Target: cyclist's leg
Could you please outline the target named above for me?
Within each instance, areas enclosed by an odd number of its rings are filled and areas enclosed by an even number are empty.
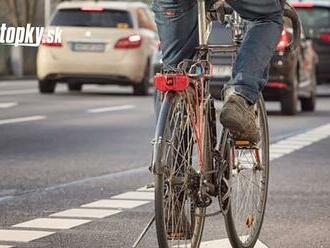
[[[153,0],[153,8],[160,38],[163,57],[163,68],[166,70],[177,67],[175,66],[184,59],[191,58],[194,56],[195,48],[198,44],[198,33],[197,10],[196,0]]]
[[[163,57],[163,67],[166,71],[174,68],[183,60],[192,58],[195,52],[195,48],[198,44],[197,3],[195,0],[183,0],[179,1],[175,0],[153,0],[153,5],[152,7],[154,12],[160,38]],[[155,92],[155,107],[156,115],[157,117],[161,105],[160,100],[159,92]]]
[[[224,127],[230,129],[237,139],[243,139],[254,143],[258,143],[260,139],[260,134],[256,122],[256,117],[254,109],[251,105],[256,102],[261,91],[267,82],[268,78],[268,65],[273,54],[283,28],[282,12],[282,8],[279,0],[229,0],[228,3],[244,18],[250,21],[249,26],[233,68],[233,73],[232,78],[225,88],[225,103],[220,116],[220,120]]]
[[[226,89],[231,89],[237,94],[242,96],[251,103],[255,103],[259,94],[267,82],[268,78],[268,66],[282,31],[282,8],[279,0],[231,0],[227,2],[244,18],[251,22],[250,23],[242,45],[233,69],[233,73],[232,80],[227,84]]]

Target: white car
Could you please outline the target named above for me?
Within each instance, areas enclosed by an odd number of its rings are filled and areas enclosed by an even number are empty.
[[[43,42],[38,51],[37,60],[37,75],[39,83],[39,92],[44,93],[54,93],[57,82],[67,83],[70,91],[81,91],[83,84],[111,84],[133,86],[135,95],[147,95],[152,71],[151,61],[154,53],[157,49],[159,42],[153,16],[147,5],[143,3],[133,2],[102,2],[76,1],[74,2],[64,2],[58,5],[48,28],[60,27],[62,33],[61,42],[53,43]]]

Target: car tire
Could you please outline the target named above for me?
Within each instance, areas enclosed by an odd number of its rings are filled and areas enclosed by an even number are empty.
[[[282,114],[287,115],[293,115],[297,114],[298,96],[298,80],[296,72],[295,72],[291,79],[292,81],[291,83],[292,87],[291,91],[281,99],[281,110]]]
[[[39,92],[42,94],[53,94],[55,91],[56,86],[56,82],[49,80],[39,80],[38,83]]]
[[[83,85],[81,84],[74,83],[73,85],[73,83],[69,83],[68,86],[68,90],[72,92],[78,92],[82,91],[82,89]]]
[[[145,69],[144,77],[143,77],[142,81],[135,85],[133,85],[133,94],[137,96],[146,96],[149,94],[150,80],[150,66],[148,62],[147,65]]]

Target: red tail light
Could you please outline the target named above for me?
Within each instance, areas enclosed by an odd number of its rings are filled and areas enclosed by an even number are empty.
[[[321,33],[320,36],[320,40],[321,40],[327,43],[330,43],[330,33],[328,32],[323,32],[325,33]]]
[[[315,5],[311,2],[295,2],[291,4],[294,6],[292,7],[299,8],[311,8]]]
[[[139,35],[131,35],[131,36],[119,39],[115,46],[115,49],[124,49],[139,48],[142,44],[142,37]]]
[[[281,82],[268,82],[266,85],[266,87],[273,88],[286,88],[289,86],[285,83]]]
[[[60,42],[54,42],[42,41],[42,45],[41,43],[42,46],[51,47],[61,47],[64,45]]]
[[[277,51],[283,51],[289,46],[290,42],[289,33],[285,30],[283,30],[281,35],[280,40],[277,46]]]
[[[154,77],[154,81],[155,87],[156,89],[162,92],[169,91],[183,91],[188,88],[189,84],[189,77],[183,74],[158,74]]]

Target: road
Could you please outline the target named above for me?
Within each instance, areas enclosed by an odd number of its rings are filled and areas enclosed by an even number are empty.
[[[137,237],[153,214],[152,193],[140,188],[153,180],[147,170],[151,156],[154,122],[152,97],[133,97],[129,88],[88,86],[82,93],[70,93],[61,85],[55,95],[38,95],[36,81],[30,81],[0,81],[0,88],[0,240],[0,248],[9,247],[90,248],[109,247],[118,248],[131,247]],[[284,117],[279,114],[279,105],[275,103],[268,103],[271,141],[275,150],[271,162],[271,178],[267,211],[258,247],[323,248],[330,247],[330,99],[330,87],[323,86],[318,91],[323,94],[318,98],[317,111],[313,113],[300,113],[294,117]],[[203,243],[204,247],[228,247],[222,217],[216,216],[207,219],[204,240],[212,243]],[[142,248],[157,247],[154,225],[141,244]],[[298,147],[286,147],[292,140],[299,140],[302,134],[308,142]],[[288,153],[276,153],[276,144],[283,144]],[[215,203],[212,208],[216,209]]]

